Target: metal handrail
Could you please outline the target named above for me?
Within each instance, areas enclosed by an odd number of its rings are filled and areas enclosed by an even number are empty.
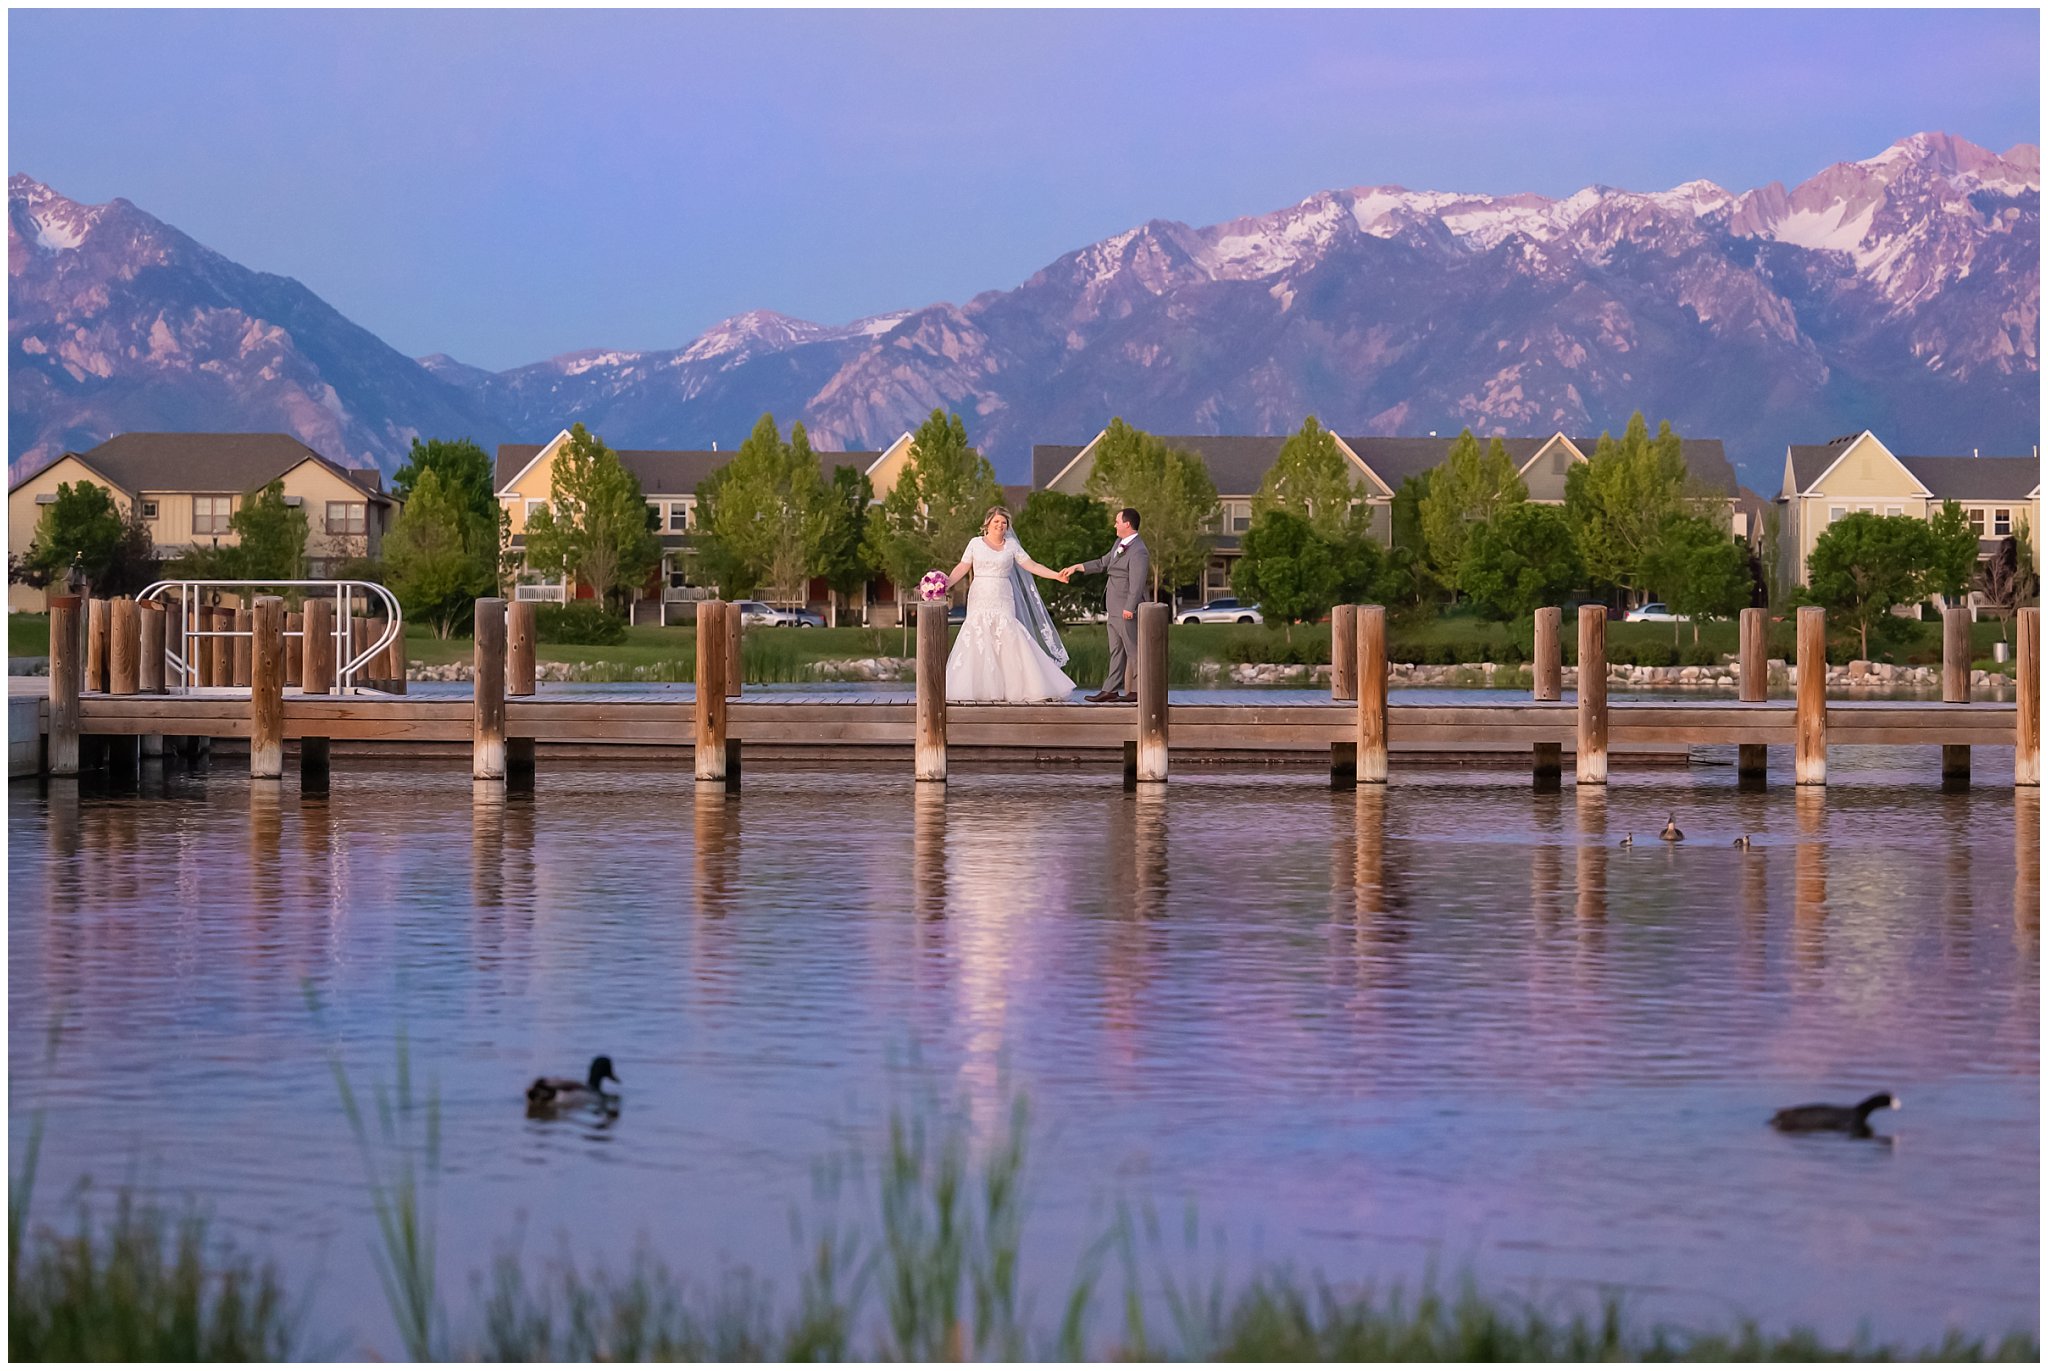
[[[224,589],[291,589],[323,591],[337,602],[333,631],[338,667],[335,685],[337,693],[355,689],[356,674],[403,635],[402,610],[394,595],[382,585],[369,581],[336,579],[238,580],[159,580],[138,593],[136,600],[167,600],[170,592],[177,591],[180,626],[179,645],[199,637],[253,638],[253,630],[197,629],[195,613],[201,596]],[[353,603],[359,591],[366,604],[373,595],[386,611],[386,627],[373,644],[359,653],[354,652]],[[197,660],[188,662],[184,654],[173,649],[166,634],[165,655],[168,681],[174,677],[190,689],[199,686]],[[286,632],[285,637],[304,637],[303,632]]]

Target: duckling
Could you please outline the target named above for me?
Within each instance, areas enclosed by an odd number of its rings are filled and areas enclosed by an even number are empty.
[[[1626,848],[1632,847],[1633,843],[1633,835],[1631,831],[1617,844],[1621,847]]]
[[[541,1077],[536,1079],[525,1093],[529,1111],[548,1111],[602,1104],[606,1097],[601,1085],[606,1079],[615,1084],[622,1084],[614,1073],[612,1061],[607,1055],[599,1055],[591,1061],[587,1081],[564,1077]]]
[[[1751,848],[1751,839],[1749,835],[1745,834],[1736,838],[1733,843],[1734,848],[1746,851]]]
[[[1829,1131],[1846,1133],[1855,1137],[1874,1137],[1868,1122],[1869,1115],[1878,1108],[1900,1109],[1900,1100],[1889,1092],[1880,1092],[1870,1096],[1853,1106],[1814,1104],[1783,1109],[1771,1116],[1770,1125],[1780,1131],[1799,1133]]]
[[[1675,813],[1667,817],[1667,823],[1658,836],[1663,840],[1669,842],[1682,842],[1685,836],[1675,823]]]

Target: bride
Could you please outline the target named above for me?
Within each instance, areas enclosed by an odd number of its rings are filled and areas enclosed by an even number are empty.
[[[1011,528],[1008,513],[998,505],[986,513],[981,534],[971,541],[948,578],[951,585],[972,570],[964,624],[947,662],[946,695],[949,701],[1027,703],[1064,699],[1077,687],[1061,669],[1067,660],[1066,650],[1030,578],[1034,576],[1065,582],[1067,577],[1028,558]]]

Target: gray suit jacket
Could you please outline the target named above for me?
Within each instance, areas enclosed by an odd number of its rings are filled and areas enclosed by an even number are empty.
[[[1150,572],[1149,550],[1140,536],[1135,536],[1128,546],[1116,545],[1101,557],[1082,564],[1082,570],[1088,573],[1107,572],[1106,611],[1111,621],[1119,621],[1126,610],[1134,612],[1149,592]]]

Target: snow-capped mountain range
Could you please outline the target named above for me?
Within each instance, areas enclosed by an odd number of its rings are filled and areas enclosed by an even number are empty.
[[[1349,433],[1599,431],[1639,408],[1696,436],[1721,436],[1750,484],[1772,486],[1786,443],[1873,427],[1898,451],[2027,451],[2039,438],[2039,150],[2025,144],[2000,155],[1946,134],[1917,134],[1864,161],[1839,163],[1789,191],[1779,183],[1738,193],[1701,180],[1650,194],[1593,186],[1561,199],[1364,187],[1318,193],[1287,209],[1203,228],[1156,220],[1067,254],[1013,289],[829,327],[758,309],[725,321],[673,351],[583,351],[494,374],[441,355],[407,360],[290,280],[245,270],[122,200],[86,207],[18,174],[10,181],[10,457],[14,474],[126,428],[286,429],[334,458],[395,464],[412,434],[538,441],[578,419],[620,447],[735,445],[763,410],[805,421],[821,448],[878,448],[938,406],[958,410],[1005,477],[1021,476],[1032,442],[1083,442],[1113,414],[1164,432],[1258,433],[1291,430],[1308,412]]]

